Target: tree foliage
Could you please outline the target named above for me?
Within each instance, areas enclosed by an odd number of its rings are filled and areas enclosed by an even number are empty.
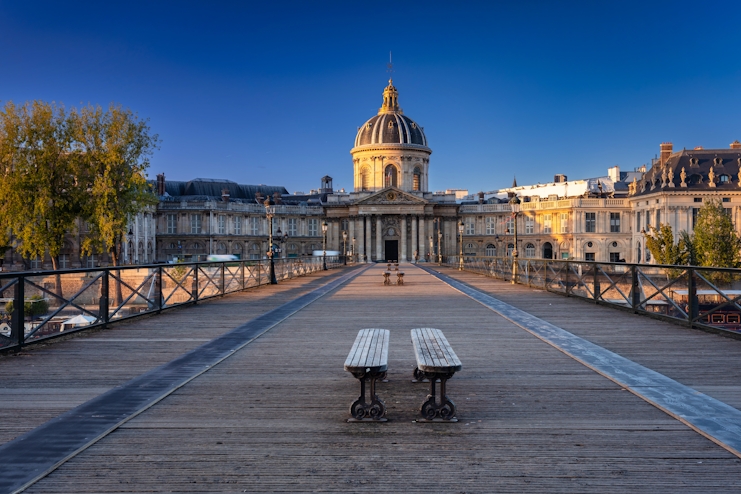
[[[646,235],[646,247],[650,252],[657,264],[668,265],[678,265],[686,263],[686,248],[679,242],[675,243],[673,231],[670,225],[661,224],[658,229],[651,225],[650,230]]]
[[[17,251],[27,258],[50,254],[56,270],[58,256],[64,245],[64,235],[74,230],[77,218],[89,223],[90,231],[82,243],[82,254],[108,251],[115,265],[118,260],[121,240],[125,234],[129,218],[156,201],[147,184],[145,174],[151,155],[158,145],[158,136],[151,134],[148,125],[129,110],[113,105],[107,110],[92,106],[66,111],[64,107],[35,100],[20,107],[8,102],[0,113],[0,231],[9,233],[15,241]]]
[[[708,267],[731,268],[741,267],[741,239],[735,230],[731,217],[726,212],[721,202],[716,200],[711,200],[704,203],[698,214],[694,230],[694,246],[697,256],[698,265]]]

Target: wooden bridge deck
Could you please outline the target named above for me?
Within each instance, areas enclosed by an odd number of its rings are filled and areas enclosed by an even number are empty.
[[[382,286],[382,266],[374,266],[292,315],[228,358],[119,427],[29,487],[26,492],[536,492],[737,492],[741,486],[741,458],[419,268],[405,265],[405,286]],[[109,390],[343,274],[329,271],[142,319],[0,358],[0,442],[4,443]],[[445,273],[587,340],[737,408],[741,408],[741,342],[456,270],[440,269]],[[458,424],[413,424],[429,387],[410,382],[415,360],[408,331],[416,326],[442,329],[464,365],[450,382],[448,393],[458,406]],[[357,381],[341,367],[359,329],[369,327],[390,329],[388,383],[379,384],[379,394],[388,406],[388,423],[347,423],[348,407],[357,394]]]

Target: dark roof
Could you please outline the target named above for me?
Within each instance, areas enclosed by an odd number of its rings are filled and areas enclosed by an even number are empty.
[[[228,180],[198,178],[187,182],[165,180],[165,187],[166,196],[164,200],[173,201],[189,200],[193,201],[222,200],[222,190],[228,190],[230,196],[229,200],[233,202],[241,202],[246,203],[255,201],[255,193],[260,192],[264,197],[271,196],[276,192],[280,193],[283,198],[291,197],[285,187],[279,186],[253,185],[244,185]]]
[[[707,190],[719,191],[732,188],[736,190],[740,187],[738,175],[741,163],[741,149],[698,149],[694,150],[685,150],[671,155],[663,166],[657,162],[637,183],[636,195],[644,195],[653,193],[658,191]],[[710,173],[711,167],[713,171],[715,187],[710,186]],[[686,188],[681,186],[683,168],[684,168]],[[674,187],[669,186],[670,181],[674,183]],[[672,176],[671,181],[669,177],[671,171]]]
[[[355,147],[373,144],[412,144],[427,147],[427,142],[422,128],[418,125],[410,118],[398,112],[387,112],[378,114],[367,121],[358,131],[355,142]]]

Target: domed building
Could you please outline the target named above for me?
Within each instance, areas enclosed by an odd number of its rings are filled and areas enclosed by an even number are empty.
[[[398,103],[398,92],[391,79],[383,94],[383,103],[377,115],[371,118],[358,129],[354,147],[351,151],[354,165],[354,191],[373,191],[392,186],[405,191],[426,191],[428,187],[428,175],[429,157],[432,151],[427,145],[424,129],[413,120],[404,114]]]

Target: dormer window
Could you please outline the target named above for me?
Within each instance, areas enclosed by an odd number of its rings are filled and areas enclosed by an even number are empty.
[[[721,174],[718,179],[718,183],[723,184],[731,183],[730,182],[730,176],[726,174]]]

